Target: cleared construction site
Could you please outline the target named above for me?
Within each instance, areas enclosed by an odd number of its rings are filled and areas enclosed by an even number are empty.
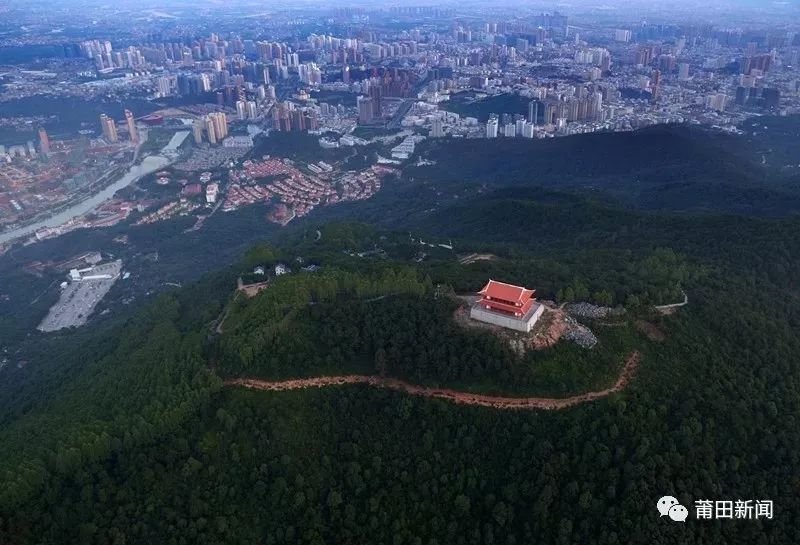
[[[49,332],[71,327],[77,327],[85,324],[97,305],[109,291],[120,275],[122,267],[122,260],[117,260],[111,262],[83,269],[72,269],[69,273],[69,281],[61,283],[61,292],[58,302],[51,307],[48,313],[37,329],[44,332]]]

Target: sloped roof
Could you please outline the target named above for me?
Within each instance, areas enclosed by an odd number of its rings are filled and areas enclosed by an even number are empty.
[[[500,282],[489,280],[487,284],[478,293],[482,295],[507,301],[524,303],[535,294],[535,290]]]

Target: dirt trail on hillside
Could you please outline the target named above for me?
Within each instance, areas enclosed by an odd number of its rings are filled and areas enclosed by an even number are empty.
[[[280,391],[352,384],[365,384],[376,387],[389,389],[416,396],[441,399],[458,404],[480,406],[506,410],[516,409],[521,410],[559,410],[605,397],[613,393],[623,390],[629,383],[641,359],[640,353],[636,351],[629,355],[617,380],[613,386],[606,389],[563,398],[521,397],[511,397],[484,395],[448,389],[419,386],[398,379],[367,375],[324,376],[320,377],[279,381],[271,381],[243,378],[226,380],[225,384],[260,390]]]

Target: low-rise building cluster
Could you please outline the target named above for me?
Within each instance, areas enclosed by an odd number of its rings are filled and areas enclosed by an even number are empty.
[[[181,198],[180,200],[170,202],[162,206],[155,211],[140,218],[134,225],[141,225],[150,224],[179,216],[185,216],[198,209],[201,205],[196,202]]]

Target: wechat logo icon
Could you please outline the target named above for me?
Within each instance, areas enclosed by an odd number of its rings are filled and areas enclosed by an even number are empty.
[[[664,496],[657,501],[657,508],[661,517],[667,516],[672,520],[678,522],[685,522],[688,516],[688,512],[687,508],[681,505],[675,497],[671,496]]]

